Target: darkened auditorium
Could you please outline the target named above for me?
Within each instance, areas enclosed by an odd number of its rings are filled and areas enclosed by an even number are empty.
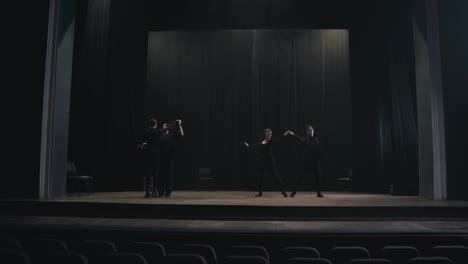
[[[39,1],[4,1],[3,32],[3,161],[0,183],[0,264],[468,264],[468,0],[43,0]]]

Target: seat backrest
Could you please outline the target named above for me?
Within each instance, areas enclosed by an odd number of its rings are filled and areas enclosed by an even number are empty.
[[[68,161],[67,164],[67,168],[66,173],[67,171],[67,176],[73,176],[77,175],[77,171],[75,163],[72,161]]]
[[[236,246],[232,246],[230,250],[229,255],[246,256],[259,256],[265,258],[269,263],[270,259],[269,254],[265,247],[260,246],[242,245],[234,245]]]
[[[261,256],[241,255],[228,255],[223,258],[221,264],[269,264],[269,261],[265,258]]]
[[[417,258],[413,258],[407,263],[410,264],[456,264],[456,263],[448,258],[444,257],[415,257]]]
[[[295,257],[287,259],[287,262],[283,262],[283,263],[292,264],[332,264],[330,260],[322,258],[318,258],[300,257]]]
[[[32,262],[35,263],[61,264],[65,263],[68,264],[88,264],[88,260],[87,259],[83,254],[71,252],[43,252],[33,257]]]
[[[374,259],[370,258],[368,259],[354,259],[349,262],[349,264],[393,264],[392,261],[391,261],[387,259]]]
[[[143,256],[147,262],[148,263],[161,263],[165,260],[166,252],[166,251],[163,245],[159,243],[155,242],[139,242],[136,241],[132,242],[120,251],[124,252],[137,253]]]
[[[202,177],[206,178],[207,177],[211,177],[212,175],[211,169],[206,167],[200,167],[199,170],[198,177]]]
[[[109,253],[116,253],[117,251],[116,247],[115,246],[112,242],[108,241],[100,240],[85,240],[80,243],[79,248],[79,252],[84,254],[88,257],[89,255],[93,255]]]
[[[0,238],[0,249],[15,249],[19,250],[23,249],[22,245],[21,244],[17,239],[13,238]]]
[[[289,259],[292,258],[300,257],[305,258],[320,258],[320,255],[317,249],[310,247],[285,247],[281,249],[280,254],[281,261],[284,263]]]
[[[35,239],[25,240],[22,242],[24,249],[28,251],[29,252],[46,252],[51,251],[60,252],[64,252],[68,251],[68,247],[64,241],[56,239],[45,239],[39,238],[41,239]]]
[[[2,263],[17,264],[30,264],[31,262],[29,257],[27,253],[21,250],[13,249],[0,249],[0,262]]]
[[[207,263],[208,264],[217,264],[218,262],[217,255],[213,247],[209,245],[201,244],[181,244],[178,249],[178,253],[191,254],[199,255],[203,257]]]
[[[207,264],[205,260],[202,256],[193,254],[167,254],[165,260],[166,258],[165,264]]]
[[[377,257],[385,259],[392,261],[392,264],[407,264],[410,259],[421,256],[420,252],[417,248],[410,246],[387,246],[383,248],[382,249]]]
[[[350,260],[355,259],[361,259],[370,258],[370,255],[367,249],[363,247],[353,246],[351,247],[333,247],[330,253],[329,259],[330,259],[333,264],[348,264]]]
[[[104,253],[106,254],[99,255],[94,257],[93,260],[94,263],[103,263],[122,264],[147,264],[147,262],[143,256],[139,254],[135,253]]]
[[[446,245],[442,246],[436,246],[432,248],[432,256],[441,256],[446,257],[452,260],[456,263],[468,263],[468,248],[464,246],[458,245]]]

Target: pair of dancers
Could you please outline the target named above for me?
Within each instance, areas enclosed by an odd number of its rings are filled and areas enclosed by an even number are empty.
[[[279,142],[286,136],[291,135],[303,143],[304,149],[304,154],[303,167],[301,172],[298,176],[296,184],[290,196],[290,197],[294,197],[305,175],[314,174],[317,193],[317,197],[323,197],[320,190],[320,179],[321,175],[320,162],[320,147],[317,139],[314,135],[314,129],[312,125],[306,125],[306,137],[301,137],[289,130],[284,133],[282,137],[274,139],[272,137],[272,130],[267,128],[262,135],[260,142],[251,146],[246,142],[243,143],[249,148],[260,148],[260,168],[259,191],[256,197],[263,197],[263,183],[264,175],[268,173],[272,174],[279,183],[283,196],[287,197],[282,179],[279,175],[272,149],[273,145]]]
[[[179,119],[170,124],[164,123],[161,129],[158,129],[158,124],[156,119],[151,118],[148,122],[148,127],[143,135],[139,140],[137,147],[143,154],[143,164],[145,171],[144,179],[145,191],[145,198],[155,197],[170,197],[172,190],[173,167],[174,147],[173,139],[184,136],[184,132],[182,126],[182,121]]]

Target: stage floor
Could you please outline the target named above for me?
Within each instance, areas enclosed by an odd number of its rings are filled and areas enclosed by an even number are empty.
[[[0,200],[0,205],[3,209],[0,215],[13,216],[33,216],[117,218],[154,219],[218,220],[274,221],[281,220],[285,221],[334,220],[346,221],[351,220],[396,220],[429,219],[460,220],[464,221],[468,219],[468,201],[433,200],[420,198],[415,196],[393,196],[389,195],[335,192],[324,192],[324,198],[317,198],[315,193],[299,193],[293,198],[285,198],[278,192],[265,192],[263,197],[254,197],[257,192],[223,191],[175,191],[170,198],[143,198],[144,192],[104,192],[92,194],[68,195],[62,198],[45,200],[37,199],[7,200]]]
[[[37,199],[21,200],[0,200],[0,229],[23,228],[49,229],[104,230],[170,232],[279,233],[312,234],[366,233],[371,234],[468,234],[468,201],[437,201],[411,196],[398,196],[336,192],[324,192],[325,198],[317,198],[314,193],[299,193],[293,198],[283,198],[280,192],[265,192],[264,197],[254,198],[255,192],[223,191],[175,191],[170,198],[142,198],[143,192],[114,192],[74,195],[68,195],[62,199],[44,200]]]
[[[55,230],[98,231],[103,230],[113,232],[138,231],[148,232],[171,233],[177,232],[182,233],[226,233],[243,234],[247,233],[274,234],[298,234],[302,235],[311,234],[346,234],[350,235],[379,234],[399,234],[412,235],[437,234],[468,235],[468,220],[385,220],[381,221],[369,220],[337,220],[291,221],[271,220],[267,221],[223,220],[196,220],[174,219],[151,219],[117,218],[75,217],[26,216],[14,216],[4,217],[0,216],[0,230],[19,230],[23,229],[30,230],[38,229],[47,232]]]
[[[280,192],[264,192],[263,197],[254,197],[257,192],[237,191],[174,191],[170,198],[163,197],[157,198],[143,198],[144,192],[100,192],[93,195],[81,194],[82,195],[72,194],[60,199],[54,199],[54,201],[71,202],[110,203],[150,204],[173,205],[188,205],[257,206],[272,206],[276,207],[281,206],[288,207],[293,206],[328,207],[332,206],[343,207],[423,207],[427,206],[432,207],[468,207],[468,201],[433,200],[420,198],[416,196],[396,196],[377,194],[351,193],[339,192],[324,192],[324,198],[317,198],[315,193],[298,192],[294,198],[284,198]]]

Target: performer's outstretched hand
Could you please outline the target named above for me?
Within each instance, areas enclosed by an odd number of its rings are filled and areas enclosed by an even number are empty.
[[[144,148],[147,144],[145,141],[144,143],[138,144],[137,147],[141,150],[145,149]]]
[[[247,142],[243,142],[246,147],[250,147],[250,146]]]

